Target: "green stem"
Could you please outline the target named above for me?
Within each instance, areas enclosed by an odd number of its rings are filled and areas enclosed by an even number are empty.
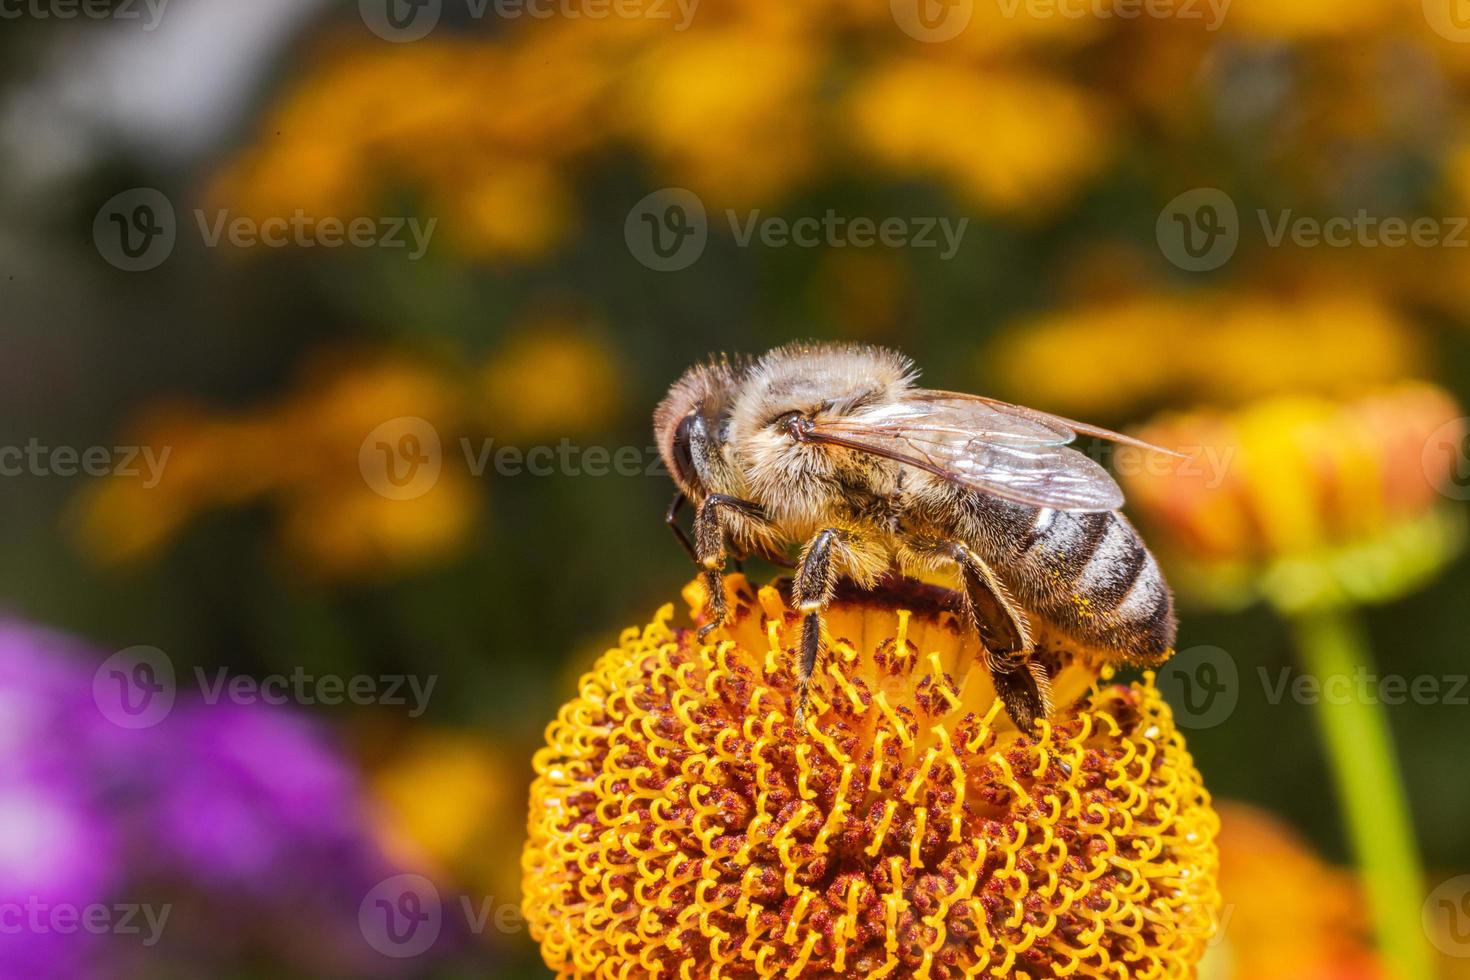
[[[1380,950],[1397,980],[1420,980],[1434,975],[1420,919],[1423,881],[1409,811],[1400,779],[1391,735],[1381,703],[1375,698],[1351,696],[1332,700],[1319,696],[1317,707],[1318,725],[1330,759],[1337,792],[1343,806],[1356,859],[1362,874]],[[1371,652],[1360,624],[1350,610],[1311,610],[1293,619],[1295,641],[1306,668],[1324,686],[1331,677],[1355,678],[1356,670],[1374,674]]]

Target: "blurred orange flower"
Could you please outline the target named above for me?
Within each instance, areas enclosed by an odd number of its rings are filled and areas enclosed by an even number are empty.
[[[1220,816],[1220,886],[1224,906],[1218,934],[1201,966],[1201,980],[1388,980],[1388,974],[1372,949],[1363,901],[1354,875],[1323,863],[1300,837],[1271,815],[1247,805],[1225,801],[1217,805]]]
[[[457,382],[425,364],[392,355],[357,353],[322,357],[304,370],[297,388],[280,401],[234,415],[214,413],[198,407],[158,409],[141,417],[132,432],[138,445],[169,447],[170,456],[155,487],[134,478],[113,476],[89,489],[76,504],[75,530],[82,549],[104,564],[134,563],[154,556],[188,523],[205,511],[266,499],[279,512],[281,537],[298,570],[309,577],[372,578],[442,559],[459,548],[475,518],[477,504],[464,467],[444,466],[439,433],[453,434],[464,415],[464,395]],[[417,485],[394,486],[392,472],[411,469]],[[407,446],[424,456],[398,454]]]
[[[1261,594],[1289,612],[1344,601],[1383,601],[1414,588],[1459,550],[1463,513],[1449,501],[1462,493],[1466,421],[1454,399],[1433,385],[1406,382],[1343,401],[1286,395],[1259,401],[1233,412],[1204,411],[1166,416],[1139,431],[1141,438],[1189,454],[1187,459],[1118,468],[1130,500],[1170,564],[1181,588],[1225,605],[1236,605]]]

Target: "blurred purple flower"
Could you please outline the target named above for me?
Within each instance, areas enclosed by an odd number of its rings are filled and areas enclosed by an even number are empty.
[[[60,932],[50,915],[58,906],[83,907],[106,898],[119,877],[117,841],[95,790],[89,748],[107,738],[106,727],[90,704],[90,679],[77,658],[77,647],[62,637],[9,620],[0,620],[0,977],[84,976],[83,963],[96,954],[100,938],[86,931]]]
[[[0,980],[16,977],[83,978],[105,954],[108,976],[124,975],[118,956],[144,963],[160,958],[187,961],[190,971],[228,962],[233,948],[268,949],[273,956],[316,974],[361,975],[383,965],[362,941],[357,918],[359,903],[378,881],[399,871],[382,859],[366,827],[364,795],[357,773],[312,720],[292,709],[181,697],[162,723],[133,731],[110,723],[93,699],[93,674],[101,658],[71,639],[12,620],[0,620]],[[150,902],[178,904],[157,947],[141,949],[136,936],[96,936],[79,929],[64,933],[26,923],[27,907]]]

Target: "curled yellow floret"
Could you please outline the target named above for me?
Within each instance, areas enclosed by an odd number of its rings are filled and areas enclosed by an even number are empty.
[[[565,977],[799,977],[1190,978],[1213,932],[1218,910],[1216,819],[1206,791],[1151,677],[1131,686],[1096,683],[1093,667],[1064,665],[1056,676],[1059,710],[1033,737],[1016,732],[999,706],[973,639],[961,630],[945,590],[912,582],[839,597],[826,616],[832,642],[802,731],[793,728],[793,662],[800,622],[784,591],[729,576],[730,621],[700,643],[667,604],[645,628],[630,628],[582,679],[579,692],[547,729],[547,746],[537,753],[523,866],[524,911],[549,967]],[[685,592],[695,622],[704,614],[705,594],[695,585]]]

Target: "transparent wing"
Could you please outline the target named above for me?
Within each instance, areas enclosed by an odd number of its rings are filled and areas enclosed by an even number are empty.
[[[1064,442],[1070,442],[1079,434],[1183,459],[1185,455],[1112,430],[984,396],[965,393],[920,389],[914,392],[915,401],[922,403],[938,403],[956,406],[974,402],[985,406],[993,413],[1017,419],[1024,419],[1053,430],[1068,433]]]
[[[1123,506],[1122,491],[1101,465],[1070,446],[1078,431],[1149,449],[1157,449],[1130,437],[1067,420],[982,397],[920,389],[901,402],[880,406],[836,421],[808,423],[801,429],[800,437],[877,455],[915,466],[965,486],[1023,504],[1072,511],[1110,511]]]

